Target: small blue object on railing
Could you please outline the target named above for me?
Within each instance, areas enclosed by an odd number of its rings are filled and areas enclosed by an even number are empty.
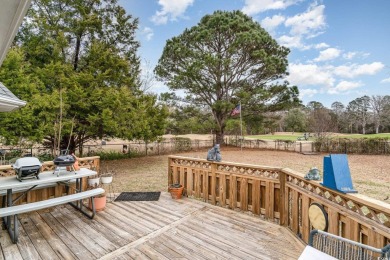
[[[343,193],[358,193],[353,187],[347,156],[346,154],[331,154],[324,157],[323,172],[323,181],[322,185],[328,188],[339,191]]]

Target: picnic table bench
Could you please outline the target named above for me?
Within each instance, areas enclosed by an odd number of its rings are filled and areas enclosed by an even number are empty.
[[[12,241],[17,244],[18,238],[18,222],[17,218],[18,214],[26,213],[43,209],[67,203],[70,204],[85,215],[92,219],[96,212],[93,198],[91,201],[92,214],[84,210],[83,199],[92,198],[104,193],[104,189],[100,188],[86,191],[82,191],[82,178],[94,175],[97,173],[88,169],[83,168],[75,172],[62,172],[58,177],[51,172],[45,172],[40,174],[38,179],[29,179],[21,182],[16,179],[16,176],[0,178],[0,191],[6,190],[5,195],[3,192],[3,206],[0,210],[0,215],[3,219],[3,223],[7,229]],[[54,185],[63,184],[67,185],[76,179],[76,193],[60,197],[52,198],[46,200],[19,205],[15,205],[16,202],[29,191],[36,188],[48,187]],[[23,193],[14,200],[12,200],[12,194],[16,192]],[[11,219],[12,216],[13,222]]]

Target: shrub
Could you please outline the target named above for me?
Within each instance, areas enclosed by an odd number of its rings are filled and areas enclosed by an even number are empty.
[[[175,151],[190,151],[192,148],[192,143],[190,138],[178,137],[174,137],[176,138],[172,138],[171,141],[174,142]]]
[[[314,143],[315,150],[318,152],[343,153],[366,154],[390,154],[390,144],[389,139],[385,138],[364,138],[360,139],[346,138],[339,139],[323,138],[317,138]]]
[[[37,156],[38,158],[41,162],[46,161],[52,161],[54,159],[52,155],[49,153],[44,153],[40,154]]]

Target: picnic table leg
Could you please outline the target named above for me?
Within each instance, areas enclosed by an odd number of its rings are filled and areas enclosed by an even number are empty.
[[[7,207],[11,207],[12,205],[12,189],[7,189],[6,201],[7,201],[6,205]],[[7,228],[7,229],[10,234],[11,224],[11,216],[6,216],[8,217],[3,218],[3,223],[4,221],[5,228]],[[4,203],[4,200],[3,201]]]
[[[79,185],[78,192],[82,192],[83,190],[82,189],[83,179],[81,178],[79,178]],[[82,206],[83,206],[82,200],[79,200],[79,204],[80,210],[82,210]]]
[[[13,234],[11,237],[13,243],[17,243],[18,241],[18,222],[17,215],[12,216],[14,217],[14,221],[13,219],[14,223]]]
[[[84,210],[83,207],[85,207],[81,202],[81,206],[78,205],[78,203],[69,202],[69,204],[86,216],[91,219],[93,219],[96,213],[96,211],[94,201],[94,197],[89,198],[91,199],[92,213],[90,213]]]
[[[3,219],[4,224],[8,232],[13,243],[17,243],[18,239],[18,226],[17,215],[14,215],[13,218],[14,224],[12,229],[11,216],[8,216],[4,218]],[[6,199],[7,203],[7,207],[12,207],[13,202],[12,199],[12,189],[8,189],[7,192],[7,197]],[[5,200],[3,198],[3,205]]]
[[[11,207],[12,205],[12,189],[8,189],[7,192],[7,207]],[[7,225],[11,225],[10,224],[11,217],[9,216],[7,216]]]
[[[94,201],[93,197],[91,197],[91,198],[92,214],[90,214],[86,211],[83,209],[84,205],[82,201],[83,200],[79,200],[74,203],[70,202],[69,204],[91,219],[93,219],[96,213]],[[82,178],[78,178],[77,180],[76,178],[76,192],[82,192],[82,186],[83,182]]]

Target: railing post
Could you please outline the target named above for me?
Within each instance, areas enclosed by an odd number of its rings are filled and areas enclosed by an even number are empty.
[[[168,174],[168,188],[172,183],[173,185],[173,179],[171,169],[171,164],[172,158],[169,158],[168,156],[168,172],[167,170]]]
[[[98,173],[100,169],[100,157],[96,158],[95,158],[93,163],[95,168]]]
[[[213,162],[211,164],[211,183],[209,183],[209,184],[211,188],[211,203],[212,205],[216,205],[216,179],[217,163]]]
[[[285,226],[287,226],[288,209],[284,206],[289,204],[284,202],[289,199],[288,198],[286,183],[286,174],[282,171],[279,172],[280,193],[280,198],[279,203],[280,203],[279,207],[280,211],[280,225]]]

